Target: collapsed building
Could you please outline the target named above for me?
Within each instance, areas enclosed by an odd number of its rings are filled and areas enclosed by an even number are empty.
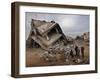
[[[60,41],[64,41],[63,42],[65,46],[67,44],[67,40],[66,37],[63,32],[62,29],[61,29],[59,24],[54,21],[49,22],[38,20],[32,19],[31,24],[31,30],[28,38],[26,42],[26,46],[29,47],[41,47],[41,48],[46,50],[50,47],[51,47],[56,43]]]

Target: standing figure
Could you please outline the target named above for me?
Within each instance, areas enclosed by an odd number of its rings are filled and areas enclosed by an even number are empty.
[[[82,45],[81,49],[81,53],[83,59],[84,57],[84,47]]]
[[[76,56],[79,57],[80,57],[80,51],[77,45],[75,48]]]
[[[70,52],[70,55],[73,59],[74,55],[72,49]]]

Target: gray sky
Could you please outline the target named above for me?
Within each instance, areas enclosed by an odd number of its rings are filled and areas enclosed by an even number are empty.
[[[48,22],[53,20],[59,24],[65,35],[67,35],[73,37],[77,37],[75,36],[80,35],[84,33],[85,32],[89,32],[89,25],[90,27],[89,23],[90,19],[89,21],[89,15],[83,15],[69,14],[60,14],[46,13],[38,13],[30,12],[26,12],[25,16],[26,20],[25,24],[26,24],[25,28],[26,26],[26,40],[28,36],[31,28],[30,23],[31,23],[31,19],[43,20],[48,21]]]

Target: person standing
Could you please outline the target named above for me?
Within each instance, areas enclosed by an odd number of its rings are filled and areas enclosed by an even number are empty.
[[[79,52],[80,54],[80,51],[77,45],[75,48],[76,56],[79,57],[80,56]]]
[[[82,45],[81,49],[81,53],[83,59],[84,57],[84,47]]]
[[[74,56],[73,51],[71,49],[70,54],[71,58],[75,57]]]

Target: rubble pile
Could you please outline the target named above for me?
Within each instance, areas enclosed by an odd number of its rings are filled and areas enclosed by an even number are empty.
[[[82,55],[81,54],[81,50],[80,52],[76,51],[76,47],[79,51],[79,49],[76,45],[72,44],[71,44],[64,46],[64,44],[60,43],[62,44],[58,43],[60,44],[56,44],[48,49],[49,50],[45,51],[41,57],[43,60],[53,63],[60,61],[62,61],[66,63],[67,64],[76,64],[77,63],[78,64],[83,62]]]

